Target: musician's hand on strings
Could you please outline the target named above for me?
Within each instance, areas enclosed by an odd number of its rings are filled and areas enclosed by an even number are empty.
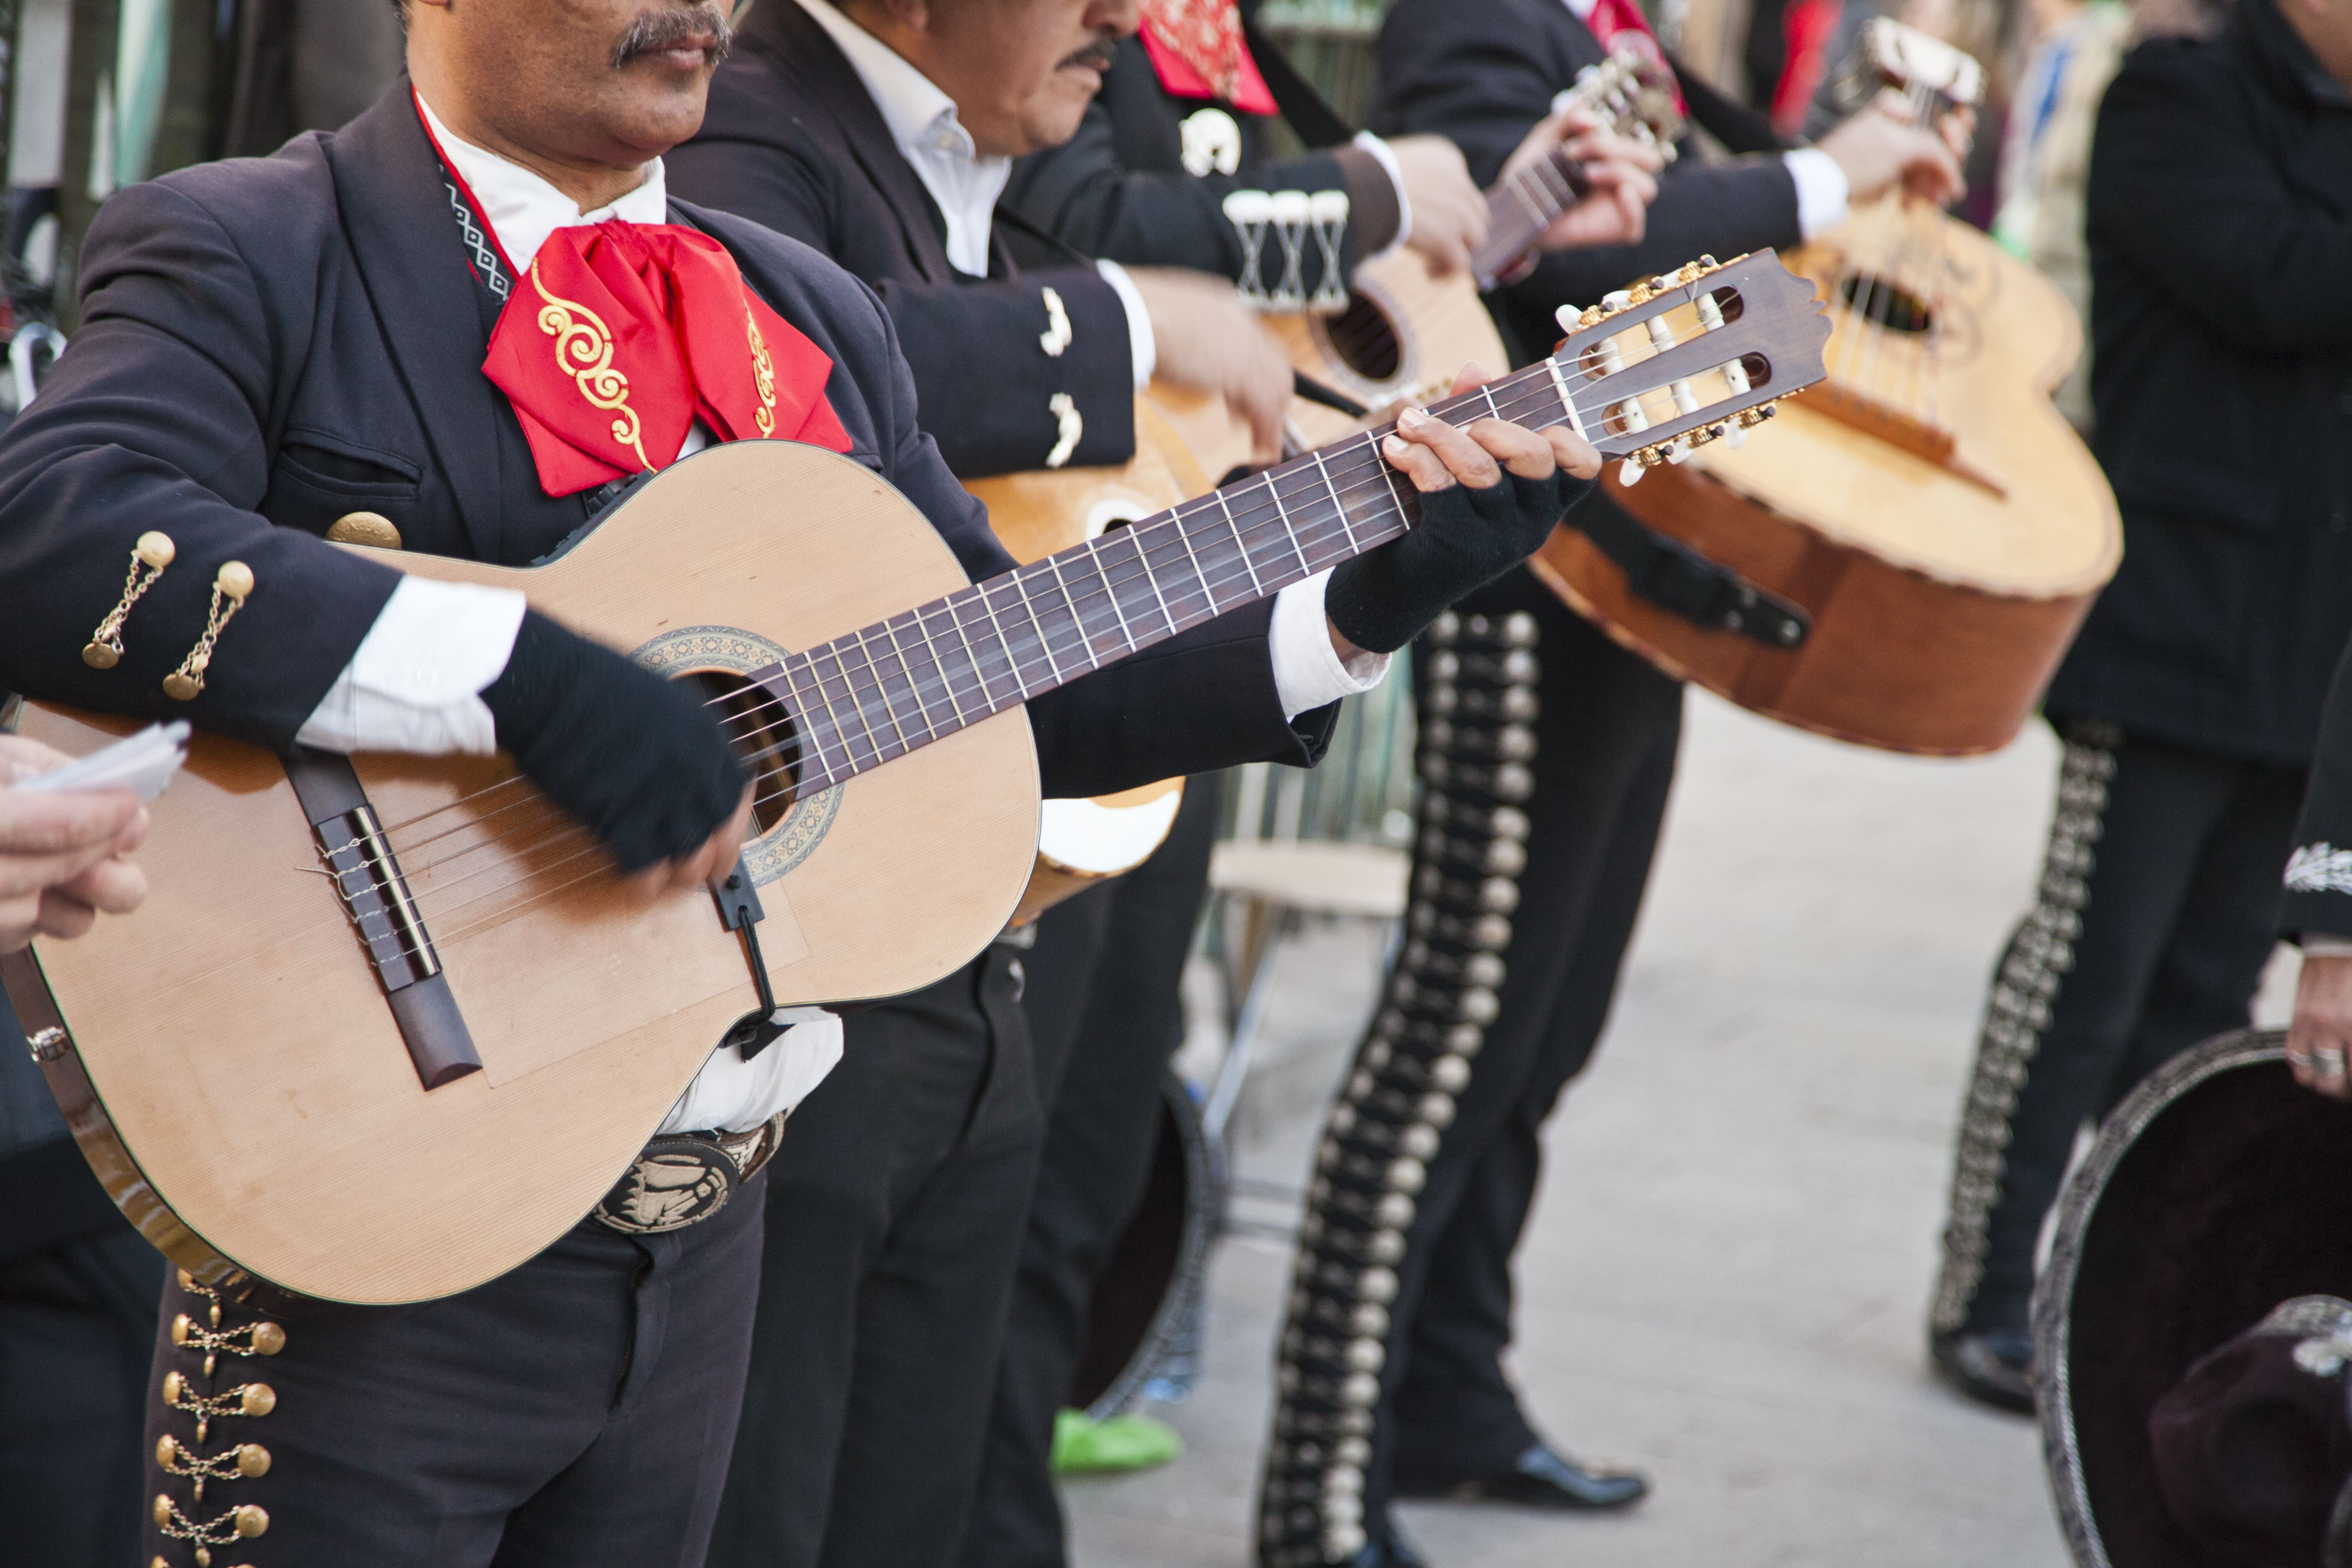
[[[1848,202],[1857,205],[1872,200],[1900,185],[1909,197],[1940,205],[1958,200],[1967,187],[1952,138],[1958,122],[1948,114],[1940,129],[1933,131],[1907,123],[1874,101],[1822,137],[1816,146],[1838,163],[1848,178]]]
[[[70,939],[87,932],[99,912],[124,914],[138,907],[148,889],[143,874],[128,858],[148,830],[148,813],[129,790],[75,791],[54,794],[29,794],[5,787],[8,784],[50,771],[72,760],[48,747],[16,737],[0,737],[0,953],[23,948],[35,935]]]
[[[533,611],[526,615],[504,672],[480,695],[495,719],[499,743],[551,801],[584,826],[611,853],[631,892],[649,898],[669,889],[702,882],[731,863],[742,841],[751,805],[751,783],[717,717],[696,688],[666,679]]]
[[[1407,247],[1423,256],[1433,272],[1442,275],[1467,269],[1472,255],[1488,236],[1488,214],[1485,195],[1471,178],[1459,148],[1452,141],[1438,135],[1411,135],[1386,140],[1386,146],[1394,158],[1408,208]]]
[[[1336,644],[1344,659],[1355,649],[1384,654],[1402,647],[1454,601],[1519,563],[1542,545],[1561,517],[1591,489],[1602,463],[1597,449],[1563,425],[1540,432],[1489,416],[1458,429],[1420,410],[1407,409],[1381,447],[1384,458],[1412,479],[1420,495],[1421,520],[1405,536],[1340,564],[1331,574],[1325,601]],[[1456,377],[1450,396],[1475,390],[1489,378],[1472,365]]]
[[[1228,280],[1207,274],[1177,268],[1129,268],[1127,274],[1144,301],[1157,345],[1156,375],[1180,386],[1222,395],[1230,413],[1251,430],[1254,464],[1270,464],[1280,456],[1283,423],[1294,386],[1293,367],[1284,349]]]
[[[2352,956],[2327,956],[2307,953],[2303,960],[2294,1009],[2286,1041],[2286,1058],[2297,1083],[2330,1098],[2352,1100],[2352,1071],[2347,1071],[2347,1051],[2352,1051]]]
[[[1563,146],[1592,185],[1591,192],[1552,222],[1536,240],[1537,250],[1552,250],[1637,243],[1644,235],[1647,205],[1657,196],[1656,175],[1664,164],[1656,145],[1619,136],[1601,129],[1598,118],[1588,109],[1570,106],[1538,122],[1507,162],[1501,178],[1507,181]]]

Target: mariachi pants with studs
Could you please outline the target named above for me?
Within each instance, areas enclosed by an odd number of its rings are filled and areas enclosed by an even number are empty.
[[[291,1313],[259,1313],[173,1279],[164,1291],[147,1430],[149,1520],[142,1562],[160,1568],[697,1568],[702,1564],[735,1431],[758,1285],[765,1173],[755,1173],[709,1219],[667,1234],[630,1236],[586,1219],[535,1259],[480,1289],[408,1309],[309,1306]]]
[[[1265,1568],[1344,1563],[1381,1537],[1392,1492],[1433,1490],[1505,1470],[1538,1436],[1501,1363],[1511,1339],[1512,1259],[1540,1179],[1540,1130],[1567,1084],[1586,1064],[1602,1029],[1649,871],[1679,748],[1681,687],[1591,628],[1522,570],[1469,598],[1414,647],[1423,793],[1405,943],[1321,1139],[1277,1362],[1277,1400],[1260,1490],[1257,1561]]]
[[[1997,963],[1962,1112],[1931,1331],[2020,1331],[2026,1330],[2040,1231],[2059,1190],[2082,1124],[2100,1117],[2165,1061],[2208,1037],[2245,1026],[2263,970],[2273,949],[2282,879],[2304,790],[2305,768],[2233,758],[2130,735],[2104,720],[2075,717],[2057,721],[2063,750],[2049,846],[2035,900]]]

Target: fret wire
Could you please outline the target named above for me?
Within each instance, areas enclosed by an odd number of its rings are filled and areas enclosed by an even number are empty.
[[[1255,597],[1265,597],[1265,591],[1250,557],[1247,543],[1234,515],[1224,491],[1221,489],[1213,493],[1241,552],[1242,563],[1251,580]],[[1272,495],[1273,486],[1270,477],[1261,476],[1265,488]],[[1281,510],[1278,496],[1276,500],[1277,512]]]
[[[1123,579],[1114,582],[1103,562],[1102,546],[1108,535],[1100,535],[1087,542],[1093,568],[1105,583],[1113,613],[1118,621],[1121,634],[1130,653],[1138,650],[1140,647],[1124,613],[1124,605],[1118,591],[1119,585],[1129,579]],[[1143,570],[1148,583],[1150,573],[1148,562],[1143,562]]]
[[[877,763],[883,760],[882,750],[866,717],[863,700],[843,658],[841,642],[837,639],[821,650],[831,653],[835,673],[841,680],[845,700],[850,700],[853,711],[858,719]],[[812,662],[812,667],[816,672],[822,691],[824,673]],[[827,701],[830,708],[831,700],[828,694]],[[845,735],[845,743],[850,738]]]
[[[1020,663],[1012,640],[1005,634],[985,584],[981,587],[982,601],[1005,647],[1011,673],[1016,688],[1024,700],[1028,695],[1028,683],[1020,672]],[[1060,679],[1059,671],[1043,626],[1038,626],[1040,648],[1057,684]],[[1034,608],[1028,605],[1028,595],[1020,580],[1020,573],[1018,569],[1002,576],[1009,580],[1030,611],[1030,624],[1037,626]]]
[[[1411,516],[1406,497],[1400,491],[1398,482],[1402,476],[1397,468],[1379,455],[1379,435],[1368,432],[1364,437],[1378,464],[1392,501],[1401,512],[1407,516],[1409,527]]]
[[[811,650],[801,657],[809,671],[819,698],[825,709],[843,752],[845,764],[856,771],[855,754],[851,748],[852,737],[842,724],[831,693],[825,689],[824,671],[816,665],[814,655],[820,650]],[[847,683],[845,676],[844,684],[846,691]],[[836,657],[836,669],[840,666]]]
[[[868,668],[874,670],[877,677],[876,689],[880,697],[886,718],[899,743],[899,754],[913,749],[895,710],[895,701],[889,686],[890,672],[877,662],[867,638],[868,628],[861,628],[852,634]]]
[[[944,662],[928,625],[925,607],[918,607],[914,612],[917,626],[922,637],[932,667],[940,670],[941,689],[949,701],[955,717],[955,728],[959,730],[966,726],[969,721],[954,691],[952,675]]]
[[[991,679],[982,661],[981,647],[991,647],[1003,655],[1010,671],[1012,656],[1000,636],[992,641],[984,637],[982,644],[976,647],[971,641],[962,612],[965,602],[978,603],[986,614],[985,599],[980,587],[974,585],[949,596],[943,603],[949,611],[951,622],[970,658],[973,674],[979,688],[980,701],[983,713],[992,714],[1002,709],[990,683]]]
[[[1113,614],[1118,624],[1120,634],[1131,653],[1138,646],[1129,629],[1114,586],[1101,571],[1097,540],[1089,539],[1084,542],[1094,566],[1096,575],[1103,580]],[[1094,650],[1092,634],[1087,624],[1084,614],[1077,611],[1066,580],[1062,574],[1057,553],[1045,559],[1053,567],[1056,583],[1072,609],[1072,613],[1092,663],[1099,665],[1102,661]]]
[[[900,643],[896,621],[904,616],[892,618],[882,623],[898,659],[900,669],[907,679],[909,690],[918,705],[918,713],[925,728],[927,741],[938,739],[939,731],[929,714],[929,705],[923,697],[915,665],[910,662],[905,646]],[[919,616],[918,612],[915,617],[919,625]]]
[[[1015,579],[1024,584],[1024,595],[1026,601],[1025,581],[1029,576],[1051,575],[1054,584],[1062,594],[1064,609],[1068,612],[1069,623],[1075,633],[1084,669],[1090,669],[1097,665],[1086,626],[1052,557],[1018,569]],[[1032,607],[1031,616],[1042,643],[1047,646],[1050,664],[1050,643],[1053,628],[1046,614]],[[1076,679],[1061,677],[1055,665],[1056,679]]]
[[[1551,216],[1528,194],[1523,184],[1529,171],[1524,169],[1516,173],[1508,183],[1512,193],[1517,199],[1538,232],[1549,223]]]
[[[1190,532],[1183,525],[1183,519],[1180,510],[1174,521],[1174,530],[1179,542],[1182,544],[1195,577],[1207,602],[1211,619],[1223,613],[1206,573],[1194,550]]]
[[[1150,561],[1148,549],[1135,527],[1131,526],[1122,533],[1133,545],[1146,582],[1150,588],[1171,635],[1175,635],[1179,629]]]
[[[1311,454],[1315,458],[1318,469],[1338,511],[1339,520],[1353,552],[1356,542],[1352,522],[1348,514],[1346,505],[1340,496],[1319,448]]]
[[[1297,525],[1293,523],[1284,501],[1277,480],[1269,475],[1268,489],[1283,526],[1283,531],[1298,560],[1303,574],[1311,575],[1314,569],[1307,563],[1297,532]]]
[[[805,700],[793,677],[791,655],[778,664],[779,673],[783,677],[790,698],[789,708],[799,721],[794,727],[801,735],[814,744],[820,766],[828,765],[823,754],[822,739],[815,728],[816,721],[814,710]]]

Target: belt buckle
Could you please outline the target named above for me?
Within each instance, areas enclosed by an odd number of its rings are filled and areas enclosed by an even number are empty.
[[[595,1207],[593,1216],[609,1228],[629,1235],[658,1235],[677,1231],[711,1217],[720,1211],[738,1187],[768,1163],[780,1142],[786,1117],[782,1112],[753,1130],[740,1133],[694,1131],[656,1135]]]

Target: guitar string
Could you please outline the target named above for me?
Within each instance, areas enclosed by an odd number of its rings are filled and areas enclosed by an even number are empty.
[[[895,721],[895,685],[903,681],[908,695],[918,703],[919,720],[929,732],[927,739],[937,737],[938,728],[929,722],[929,710],[933,696],[944,696],[952,707],[961,707],[954,687],[954,671],[936,662],[909,669],[904,649],[899,649],[900,666],[895,673],[869,659],[866,670],[879,679],[863,682],[836,657],[836,668],[841,670],[845,699],[853,700],[862,723],[870,731],[872,721],[865,716],[865,697],[878,691],[884,698],[886,721]],[[1092,601],[1108,598],[1116,611],[1120,601],[1119,590],[1140,577],[1155,577],[1151,557],[1154,552],[1167,548],[1167,541],[1155,544],[1139,544],[1136,552],[1138,558],[1132,564],[1142,569],[1114,576],[1118,565],[1102,571],[1100,586],[1092,586],[1083,595],[1071,595],[1065,589],[1064,597],[1074,626],[1088,645],[1098,632],[1087,625],[1087,616],[1094,607]],[[1004,647],[1006,670],[1025,693],[1029,680],[1023,667],[1034,665],[1040,657],[1051,665],[1055,649],[1049,627],[1038,626],[1031,628],[1035,647],[1034,655],[1020,644],[1008,640]],[[1388,466],[1375,456],[1370,461],[1355,458],[1340,474],[1348,480],[1348,493],[1358,494],[1375,486],[1391,487],[1392,482]],[[1538,389],[1534,396],[1512,398],[1510,411],[1515,413],[1529,405],[1556,398],[1556,389],[1544,385],[1549,379],[1547,367],[1538,366],[1534,371],[1490,385],[1510,389],[1513,383]],[[1265,488],[1272,502],[1271,516],[1276,520],[1287,514],[1283,501],[1293,499],[1320,504],[1324,498],[1311,479],[1297,491],[1286,492],[1279,484],[1271,482]],[[1250,519],[1250,526],[1237,532],[1244,552],[1242,570],[1251,570],[1245,554],[1252,542],[1246,535],[1262,531],[1261,526],[1270,521],[1267,508],[1258,506],[1240,514]],[[1490,395],[1488,388],[1480,388],[1437,405],[1437,413],[1459,412],[1461,405],[1483,399],[1490,404],[1497,414],[1504,412],[1503,405]],[[780,698],[754,705],[733,720],[764,729],[775,722],[761,712],[782,709],[783,703]],[[975,692],[992,713],[997,707],[993,694],[987,689],[992,679],[974,659],[971,672],[975,681]],[[933,606],[923,606],[919,612],[908,612],[915,621],[909,629],[925,639],[935,657],[937,651],[928,616]],[[1241,574],[1228,568],[1221,580],[1203,580],[1202,586],[1205,595],[1214,606],[1219,587],[1237,582]],[[821,732],[805,737],[817,752],[824,777],[815,787],[825,787],[842,775],[835,775],[822,754],[824,737]],[[1321,489],[1329,490],[1344,515],[1348,502],[1331,479],[1329,459],[1320,463]],[[843,753],[843,760],[856,772],[857,764],[854,749],[836,725],[835,741]],[[936,607],[947,611],[958,626],[972,624],[962,620],[961,606],[944,603]],[[813,658],[803,657],[802,663],[821,688],[824,678]],[[410,819],[399,826],[409,826],[458,805],[461,801]],[[1622,400],[1604,389],[1593,400],[1602,406]],[[532,831],[543,824],[544,818],[536,818],[515,830],[520,833]],[[425,844],[448,836],[444,834],[406,845],[409,853]],[[521,781],[512,778],[478,793],[478,796]],[[453,857],[445,857],[415,869],[420,878],[427,870]],[[1273,478],[1306,478],[1303,468]],[[761,760],[778,754],[778,748],[767,748],[754,760]],[[1329,538],[1327,525],[1315,542],[1318,547]],[[466,826],[478,826],[484,816],[478,816],[450,832],[459,831]],[[1375,444],[1381,431],[1365,435],[1368,444]],[[734,693],[713,702],[737,700],[740,694]],[[1588,399],[1578,396],[1580,413],[1591,411],[1582,406]],[[1655,355],[1639,355],[1632,363],[1638,364]],[[1374,478],[1360,480],[1354,476],[1369,472]],[[1668,313],[1683,308],[1686,301],[1670,307]],[[1090,645],[1087,650],[1088,662],[1095,662]],[[764,805],[774,796],[761,796],[760,803]],[[1349,526],[1343,514],[1339,520],[1344,530]],[[469,847],[484,847],[495,838]],[[801,746],[801,737],[787,744]],[[877,755],[873,765],[887,759]],[[869,745],[869,750],[879,752],[881,747]],[[820,696],[829,701],[829,695],[820,690]]]
[[[556,885],[530,891],[515,902],[463,925],[435,935],[431,940],[438,943],[454,943],[472,933],[516,916],[536,905],[608,874],[607,868],[601,865]],[[602,846],[591,842],[559,860],[530,869],[510,881],[462,900],[442,905],[430,918],[444,920],[454,910],[508,891],[527,889],[531,882],[591,857],[601,857]],[[575,824],[533,847],[533,854],[559,845],[566,838],[580,836],[585,831]],[[426,918],[423,895],[414,895],[421,920]],[[1224,581],[1239,583],[1242,574],[1228,573]],[[789,789],[761,799],[775,799],[791,793]],[[1331,542],[1328,525],[1319,542]],[[401,943],[396,927],[392,936],[396,947]]]
[[[870,663],[866,668],[879,679],[862,682],[844,669],[845,695],[863,715],[866,697],[878,691],[883,697],[886,714],[895,715],[895,698],[900,683],[914,700],[929,740],[938,736],[938,727],[929,722],[929,713],[935,699],[943,697],[959,710],[961,705],[955,689],[954,671],[936,660],[909,668],[902,648],[900,665],[895,672]],[[1240,514],[1251,520],[1242,532],[1244,552],[1253,543],[1265,543],[1265,525],[1285,516],[1284,500],[1322,503],[1328,490],[1343,514],[1349,500],[1375,488],[1393,489],[1390,468],[1375,455],[1369,462],[1359,457],[1336,477],[1347,480],[1344,491],[1333,479],[1328,458],[1323,466],[1323,484],[1310,480],[1295,491],[1286,492],[1276,485],[1266,486],[1272,508],[1257,507]],[[1138,542],[1136,570],[1115,575],[1124,563],[1099,569],[1100,584],[1078,595],[1064,594],[1073,625],[1087,647],[1087,661],[1095,662],[1090,643],[1101,633],[1087,624],[1087,615],[1099,608],[1093,601],[1108,598],[1116,610],[1121,590],[1141,578],[1156,577],[1150,556],[1158,552],[1172,554],[1181,542],[1162,541],[1149,544]],[[1041,659],[1050,665],[1056,650],[1048,627],[1035,626],[1033,637],[1004,643],[1005,670],[1026,693],[1030,671]],[[788,747],[802,751],[817,750],[824,781],[799,780],[782,791],[757,796],[755,805],[766,805],[794,789],[827,787],[839,779],[822,757],[823,735],[795,736],[782,746],[764,748],[750,759],[756,763],[772,759]],[[729,722],[745,724],[751,731],[770,728],[784,718],[782,699],[772,699],[753,705],[730,718]],[[1222,577],[1202,580],[1201,586],[1204,597],[1217,609],[1218,589],[1237,584],[1251,565],[1244,559],[1237,569],[1228,563]],[[1525,384],[1538,388],[1535,395],[1510,399],[1507,412],[1517,413],[1534,405],[1557,398],[1556,389],[1548,386],[1549,374],[1530,377]],[[992,680],[975,658],[970,673],[974,680],[974,693],[992,712],[1010,704],[999,705],[988,689]],[[512,835],[503,833],[415,868],[415,874],[421,878],[428,871],[475,849],[488,847]],[[932,645],[930,652],[938,654],[927,616],[935,606],[926,606],[916,612],[912,630]],[[1336,541],[1329,526],[1333,519],[1316,519],[1316,535],[1307,541],[1318,549]],[[855,752],[836,725],[835,742],[854,772],[858,770]],[[546,819],[536,818],[511,830],[513,834],[535,831]],[[449,836],[446,832],[406,846],[404,853]],[[821,684],[824,678],[805,655],[802,663]],[[963,625],[959,607],[944,604],[937,607],[948,610],[955,620]],[[454,833],[486,819],[486,816],[475,817],[448,833]],[[1374,431],[1359,437],[1375,445],[1381,432]],[[1344,517],[1335,514],[1342,531],[1353,532]],[[1485,388],[1464,395],[1465,400],[1483,398]],[[488,787],[492,790],[522,781],[517,777]],[[715,701],[739,700],[740,691]],[[1305,478],[1304,470],[1297,470],[1284,478]],[[871,719],[861,718],[861,723],[871,731]],[[1506,412],[1503,404],[1496,402],[1496,413]],[[889,759],[877,755],[872,766]],[[879,752],[880,746],[869,746],[869,750]],[[409,818],[410,825],[425,818]],[[1261,535],[1254,541],[1246,537],[1251,534]],[[1034,643],[1034,651],[1023,643]]]
[[[436,889],[416,890],[412,894],[422,913],[428,901],[438,906],[430,912],[435,920],[445,919],[452,910],[534,880],[597,850],[598,847],[592,843],[559,861],[531,868],[514,879],[460,900],[446,901],[432,897],[496,868],[488,867],[457,879],[444,879]],[[1346,523],[1335,517],[1310,520],[1311,534],[1304,536],[1305,544],[1318,551],[1327,545],[1338,542],[1339,533],[1348,531]],[[471,847],[458,855],[470,853],[472,848],[489,847],[489,842],[511,841],[523,834],[541,830],[562,818],[551,813],[501,834],[494,840]],[[534,856],[562,846],[566,839],[586,832],[575,823],[571,823],[522,851]],[[772,803],[807,786],[805,783],[793,781],[782,789],[754,795],[753,807]],[[749,759],[755,763],[770,760],[801,745],[797,737],[781,746],[764,748]],[[1245,571],[1228,568],[1220,581],[1207,584],[1213,600],[1216,587],[1230,584],[1237,584]],[[937,683],[920,679],[909,679],[910,693],[921,703],[923,689]],[[420,879],[430,869],[457,857],[453,854],[415,868],[412,874]],[[1521,405],[1539,402],[1541,398],[1514,399],[1514,413]],[[464,931],[477,929],[478,924],[461,928],[444,940],[453,940]],[[1118,582],[1134,582],[1134,574]],[[1381,475],[1382,484],[1387,484],[1387,475]],[[945,678],[950,673],[942,669],[938,673]],[[576,881],[564,883],[564,887],[576,885]],[[1350,489],[1369,488],[1351,485]],[[1336,531],[1332,525],[1337,521],[1339,525]],[[1367,439],[1372,438],[1372,433],[1367,433]]]

